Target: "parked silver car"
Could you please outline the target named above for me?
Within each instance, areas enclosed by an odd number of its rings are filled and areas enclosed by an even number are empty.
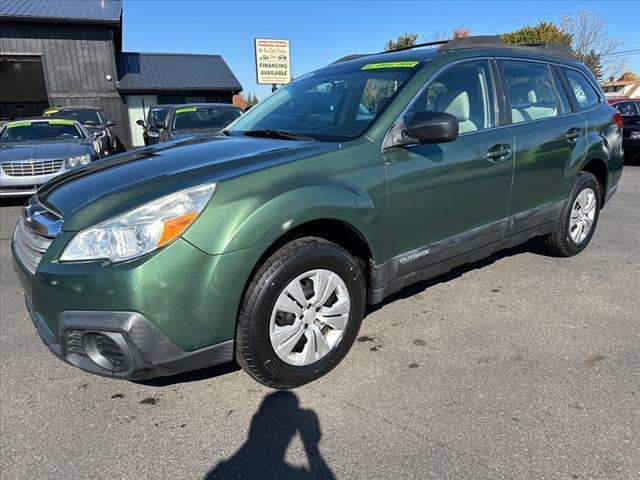
[[[33,195],[40,185],[68,170],[88,164],[99,157],[100,147],[96,138],[79,122],[67,119],[33,118],[8,122],[0,128],[0,197]]]

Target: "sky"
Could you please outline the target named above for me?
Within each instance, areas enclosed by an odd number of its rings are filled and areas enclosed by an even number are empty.
[[[457,26],[469,29],[472,35],[488,35],[512,31],[526,25],[546,21],[559,22],[563,15],[585,8],[595,11],[607,21],[609,33],[624,41],[620,50],[639,50],[628,55],[628,69],[640,73],[640,1],[452,1],[448,2],[392,1],[336,1],[230,2],[203,0],[124,0],[124,51],[221,54],[242,85],[245,93],[255,94],[261,99],[270,93],[271,86],[256,84],[253,38],[282,38],[290,40],[292,75],[296,77],[321,67],[347,54],[383,51],[386,42],[406,32],[420,34],[418,41],[430,41],[435,32],[450,31]]]

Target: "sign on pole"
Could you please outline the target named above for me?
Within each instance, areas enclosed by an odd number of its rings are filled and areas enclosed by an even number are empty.
[[[257,84],[263,84],[280,85],[288,83],[291,79],[289,40],[279,39],[263,39],[255,38],[255,45],[256,68],[257,78]]]

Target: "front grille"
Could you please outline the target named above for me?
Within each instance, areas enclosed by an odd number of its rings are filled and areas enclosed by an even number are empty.
[[[34,274],[41,259],[51,243],[52,239],[43,236],[37,233],[26,225],[22,216],[18,222],[14,237],[14,247],[16,255],[21,263],[30,273]]]
[[[10,176],[31,176],[48,175],[56,173],[62,168],[63,163],[63,159],[57,159],[53,160],[32,161],[24,162],[2,162],[2,169],[4,173]]]

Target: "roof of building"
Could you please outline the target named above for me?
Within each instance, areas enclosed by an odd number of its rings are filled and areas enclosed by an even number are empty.
[[[625,86],[638,82],[640,82],[640,80],[619,80],[615,81],[609,81],[600,83],[601,87],[610,87],[621,86]]]
[[[121,21],[122,9],[122,0],[2,0],[2,7],[0,11],[0,18],[21,21],[48,21],[72,23],[80,21],[84,23],[102,23],[119,25]]]
[[[116,60],[119,81],[118,88],[121,92],[166,91],[220,91],[230,90],[236,92],[242,91],[242,87],[221,56],[217,55],[146,53],[123,52],[116,54]]]

